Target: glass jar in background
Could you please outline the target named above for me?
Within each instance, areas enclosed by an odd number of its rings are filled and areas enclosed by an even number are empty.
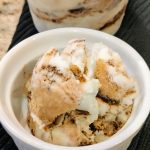
[[[63,27],[82,27],[96,29],[113,34],[118,30],[120,26],[124,16],[126,7],[128,2],[128,0],[28,0],[28,2],[33,20],[36,27],[39,32],[51,29]]]

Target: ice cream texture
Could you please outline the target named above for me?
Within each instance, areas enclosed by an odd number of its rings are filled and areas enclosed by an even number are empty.
[[[120,27],[125,14],[125,12],[128,2],[128,0],[41,0],[28,0],[29,5],[31,14],[36,27],[39,31],[42,31],[55,28],[66,27],[80,27],[96,29],[111,34],[115,34],[118,30]]]
[[[138,93],[138,88],[136,80],[127,72],[120,55],[104,44],[100,42],[93,45],[91,49],[87,48],[85,39],[75,39],[68,42],[68,45],[60,53],[56,48],[52,48],[45,53],[38,61],[33,70],[32,76],[27,85],[28,91],[28,106],[29,110],[28,121],[29,126],[33,135],[47,142],[60,145],[71,146],[79,146],[88,145],[100,142],[107,139],[117,132],[127,121],[131,114],[133,105]]]

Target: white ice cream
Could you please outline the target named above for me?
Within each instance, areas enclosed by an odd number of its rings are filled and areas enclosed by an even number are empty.
[[[79,105],[77,109],[82,110],[89,112],[90,116],[88,119],[90,120],[88,120],[89,124],[90,124],[96,120],[97,120],[99,112],[98,109],[98,104],[96,98],[97,92],[98,94],[98,90],[100,86],[100,85],[99,81],[96,79],[92,79],[88,81],[86,81],[88,82],[83,84],[83,88],[85,93],[83,95],[82,99],[80,101]]]
[[[33,74],[34,81],[38,81],[34,84],[31,80],[32,88],[43,84],[51,90],[48,80],[54,80],[53,85],[57,84],[56,88],[60,86],[65,82],[64,77],[68,77],[70,79],[74,79],[80,85],[82,93],[78,102],[75,110],[70,111],[77,111],[79,110],[88,112],[88,115],[86,114],[79,115],[75,120],[75,123],[79,131],[81,130],[88,133],[90,130],[90,125],[95,123],[106,123],[106,127],[110,124],[108,123],[116,122],[116,120],[120,121],[123,125],[128,119],[130,115],[134,101],[132,100],[136,98],[138,89],[136,81],[127,73],[122,60],[118,53],[117,53],[104,44],[100,43],[93,44],[93,46],[90,50],[86,46],[85,40],[81,39],[77,39],[69,42],[68,46],[61,52],[60,52],[53,48],[49,51],[40,59],[35,68]],[[119,87],[126,91],[133,88],[137,92],[133,92],[133,94],[128,94],[115,105],[108,102],[103,99],[103,97],[96,96],[102,87],[102,83],[95,75],[96,64],[98,60],[102,60],[105,64],[110,80],[112,81]],[[65,124],[61,129],[61,125],[59,128],[55,127],[49,133],[44,131],[44,127],[46,126],[40,118],[35,114],[31,111],[30,115],[32,119],[36,124],[36,136],[40,137],[46,141],[52,141],[53,138],[57,139],[54,143],[60,141],[59,144],[62,145],[75,145],[69,138],[69,133],[64,132]],[[90,135],[93,141],[95,136],[96,142],[101,139],[106,139],[109,137],[105,135],[103,130],[100,132],[96,130],[95,135]],[[80,80],[74,72],[70,68],[73,64],[79,75],[83,77],[84,81]],[[47,68],[41,69],[43,64],[51,68],[53,67],[57,70],[53,71],[49,71]],[[67,92],[65,90],[64,95],[71,96]],[[46,75],[46,79],[44,82],[43,80]],[[37,69],[40,72],[37,75]],[[63,107],[62,105],[57,107]],[[68,89],[69,91],[68,87],[64,87]],[[70,113],[69,111],[65,113]],[[87,69],[85,72],[85,68]],[[61,115],[59,114],[57,117]],[[101,124],[99,125],[101,128]],[[72,130],[74,130],[74,126]]]

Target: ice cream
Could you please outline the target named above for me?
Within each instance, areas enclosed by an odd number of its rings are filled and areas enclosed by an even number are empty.
[[[65,27],[83,27],[97,29],[113,34],[118,30],[120,26],[124,16],[126,7],[128,2],[128,0],[41,0],[28,0],[30,8],[31,13],[36,27],[40,31],[56,28]]]
[[[102,43],[95,43],[91,49],[87,47],[84,39],[76,39],[70,41],[66,47],[62,52],[58,51],[56,48],[52,48],[41,57],[35,66],[30,80],[29,80],[27,85],[28,91],[28,106],[29,110],[28,115],[28,124],[33,135],[47,142],[60,145],[71,146],[79,146],[88,145],[100,142],[107,139],[116,133],[127,121],[131,114],[133,105],[138,93],[138,87],[135,80],[127,71],[119,54],[112,50],[107,46]]]

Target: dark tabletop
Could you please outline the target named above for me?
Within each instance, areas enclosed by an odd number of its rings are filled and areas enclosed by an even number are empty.
[[[129,2],[124,20],[120,29],[117,33],[116,36],[120,38],[128,43],[136,49],[143,57],[149,66],[150,68],[150,0],[129,0]],[[25,4],[15,33],[11,44],[9,48],[10,51],[10,49],[21,41],[34,34],[38,33],[33,24],[27,3],[25,1]],[[129,150],[150,150],[150,114],[143,127],[138,134],[133,140],[128,149]],[[10,136],[6,133],[2,126],[0,124],[0,150],[17,150],[17,148],[14,143]]]

